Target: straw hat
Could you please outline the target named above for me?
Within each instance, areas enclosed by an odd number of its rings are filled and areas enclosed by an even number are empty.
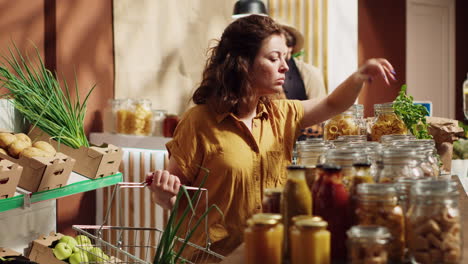
[[[277,23],[281,25],[281,26],[295,37],[296,41],[296,45],[293,47],[292,54],[294,54],[302,50],[304,46],[304,38],[302,34],[296,28],[292,26],[287,23],[285,23],[280,19],[276,19]]]

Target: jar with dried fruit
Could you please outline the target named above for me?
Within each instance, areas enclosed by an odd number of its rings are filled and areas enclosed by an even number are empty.
[[[388,263],[388,249],[391,238],[391,235],[387,228],[380,226],[359,226],[354,226],[347,231],[348,241],[348,256],[349,264],[361,264],[365,263],[380,264],[384,264]]]
[[[391,245],[389,248],[389,259],[398,263],[404,260],[405,240],[405,228],[403,212],[400,206],[399,207],[396,190],[394,184],[384,183],[364,183],[357,186],[357,197],[356,216],[357,224],[362,225],[375,225],[387,227],[393,238]]]
[[[409,253],[412,259],[416,263],[444,263],[442,264],[460,263],[462,248],[460,211],[458,204],[458,199],[459,195],[456,182],[445,180],[434,180],[430,181],[418,181],[412,188],[410,194],[411,198],[410,203],[410,207],[407,214],[407,236]]]

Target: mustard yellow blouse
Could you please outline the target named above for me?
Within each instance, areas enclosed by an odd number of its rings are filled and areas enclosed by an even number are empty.
[[[215,210],[211,211],[208,218],[208,229],[212,245],[211,249],[221,254],[226,255],[236,248],[243,240],[243,231],[246,225],[246,220],[252,215],[262,211],[262,197],[264,188],[282,186],[286,180],[286,166],[291,163],[293,145],[300,132],[303,113],[302,104],[296,100],[273,100],[269,104],[259,103],[257,110],[257,116],[253,119],[252,132],[233,114],[216,115],[207,105],[198,105],[190,109],[184,114],[175,131],[173,139],[166,144],[168,151],[192,186],[199,186],[205,174],[197,165],[207,168],[210,172],[203,187],[208,189],[208,205],[216,204],[224,214],[224,218]],[[198,245],[205,246],[206,240],[204,224],[202,224],[190,241]],[[197,211],[198,217],[205,209],[205,200],[201,199]],[[195,219],[189,223],[193,226]]]

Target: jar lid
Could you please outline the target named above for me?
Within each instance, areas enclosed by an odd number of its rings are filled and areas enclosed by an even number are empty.
[[[404,140],[415,139],[417,138],[413,135],[409,134],[404,135],[398,134],[391,134],[389,135],[382,135],[380,139],[380,140],[382,143],[386,143],[394,141],[399,141]]]
[[[281,221],[282,220],[282,216],[281,214],[269,213],[258,213],[256,214],[255,214],[250,218],[255,219],[272,219],[277,221]]]
[[[301,220],[308,219],[310,219],[314,217],[315,216],[309,215],[295,215],[297,216],[293,216],[291,219],[292,224],[293,224]]]
[[[354,163],[353,166],[353,167],[362,168],[367,168],[371,166],[372,164],[369,162],[356,162],[358,163]]]
[[[280,223],[281,220],[276,219],[272,217],[264,216],[255,216],[255,215],[253,216],[247,220],[247,225],[250,226],[273,226],[279,223]]]
[[[316,216],[311,216],[308,218],[300,219],[295,222],[295,225],[300,228],[324,228],[329,224],[320,217]]]
[[[459,193],[458,190],[457,182],[450,180],[446,180],[440,179],[442,180],[436,180],[416,181],[411,188],[411,195],[414,196],[424,197],[433,196],[458,196]]]
[[[288,165],[287,168],[287,170],[304,170],[306,169],[305,166],[301,165]]]
[[[338,172],[342,170],[342,167],[340,165],[327,163],[325,165],[324,163],[321,167],[322,170],[328,172]]]
[[[357,193],[359,194],[380,195],[391,195],[396,194],[396,189],[394,184],[390,183],[362,183],[357,186]]]
[[[370,225],[363,226],[361,225],[357,225],[352,227],[347,231],[347,234],[348,238],[353,239],[375,239],[388,240],[391,238],[391,234],[387,228],[382,226]]]

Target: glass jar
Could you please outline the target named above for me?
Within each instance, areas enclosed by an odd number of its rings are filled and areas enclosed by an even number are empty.
[[[117,133],[117,129],[116,131],[117,125],[116,126],[117,119],[117,112],[120,107],[120,105],[122,101],[118,99],[109,99],[106,108],[104,109],[103,116],[103,130],[104,132],[113,133]]]
[[[411,196],[410,207],[407,214],[407,230],[408,248],[410,256],[415,263],[461,263],[462,243],[460,210],[458,204],[459,193],[455,182],[447,180],[419,181],[411,188]]]
[[[115,123],[116,127],[115,129],[117,133],[124,134],[129,134],[131,129],[131,114],[132,110],[131,108],[132,104],[132,100],[130,99],[116,99],[115,101],[116,121]]]
[[[394,111],[392,103],[386,103],[382,104],[374,104],[374,110],[375,116],[371,126],[370,133],[370,137],[372,141],[380,141],[380,139],[383,135],[398,134],[407,134],[408,130],[404,123],[401,119]]]
[[[165,110],[153,110],[154,128],[153,129],[153,136],[159,137],[163,137],[163,128],[164,120],[167,114],[167,111]]]
[[[413,139],[417,139],[416,138],[414,135],[410,134],[405,134],[401,135],[395,134],[397,135],[390,134],[392,135],[382,135],[380,139],[380,142],[384,145],[390,145],[392,142],[397,141],[404,141]]]
[[[268,263],[282,264],[282,252],[284,227],[282,223],[274,217],[263,216],[261,217],[252,217],[247,222],[248,226],[244,232],[245,251],[246,261],[247,264]]]
[[[344,112],[333,117],[325,122],[324,129],[324,140],[333,140],[338,138],[338,136],[345,135],[359,135],[359,130],[358,123],[355,117],[355,113],[354,113],[353,109],[349,109]]]
[[[376,182],[385,183],[391,183],[395,182],[399,178],[420,178],[424,177],[424,173],[421,168],[421,155],[415,151],[406,149],[396,148],[388,148],[382,152],[382,165],[381,170],[377,173]]]
[[[297,220],[291,228],[290,232],[291,242],[291,264],[317,263],[324,264],[329,264],[331,260],[330,256],[331,248],[331,237],[330,232],[326,229],[328,224],[319,217],[310,217]],[[269,263],[267,262],[258,262],[261,263]]]
[[[355,149],[343,148],[336,149],[329,149],[324,155],[323,159],[325,163],[330,164],[335,164],[341,166],[341,173],[343,177],[343,182],[349,191],[351,183],[351,179],[353,175],[353,164],[361,162],[368,162],[368,157],[365,152],[360,151]]]
[[[421,154],[421,167],[426,177],[430,177],[437,178],[440,174],[440,165],[441,163],[436,149],[434,140],[430,139],[427,140],[423,139],[410,139],[412,140],[396,141],[392,142],[392,146],[414,150]]]
[[[281,212],[280,210],[281,198],[283,190],[282,188],[268,188],[264,190],[264,191],[262,203],[262,207],[263,213],[271,213],[280,214]]]
[[[280,209],[283,217],[285,243],[284,252],[285,256],[288,257],[290,252],[289,247],[289,229],[291,225],[291,218],[298,215],[312,215],[312,196],[311,194],[305,178],[305,167],[297,165],[289,165],[287,168],[288,174],[288,178],[283,189]]]
[[[398,201],[398,202],[401,207],[403,211],[403,214],[406,216],[410,203],[410,192],[411,188],[415,183],[419,181],[430,180],[429,178],[410,178],[404,177],[402,178],[398,178],[395,183],[395,187],[397,191]]]
[[[341,140],[347,142],[366,142],[367,140],[366,135],[342,135],[338,137],[337,140]]]
[[[391,235],[387,228],[380,226],[370,225],[372,226],[354,226],[349,230],[347,231],[348,241],[348,264],[361,264],[365,263],[380,264],[384,264],[388,263],[388,249],[391,238]]]
[[[163,136],[166,137],[172,137],[179,121],[178,116],[174,114],[167,114],[163,122]]]
[[[305,165],[303,166],[312,165],[316,165],[321,163],[320,158],[324,152],[331,148],[331,144],[330,142],[318,139],[307,139],[309,140],[300,141],[296,142],[296,148],[297,156],[296,163],[299,165]]]
[[[332,261],[342,261],[346,260],[346,231],[352,226],[352,213],[350,207],[350,203],[349,194],[342,180],[343,178],[342,170],[340,166],[329,164],[324,164],[321,169],[321,173],[314,186],[314,191],[313,195],[314,199],[314,206],[313,211],[315,216],[319,216],[328,223],[328,229],[331,234]]]
[[[349,192],[351,197],[355,197],[357,193],[357,187],[359,184],[366,183],[374,183],[374,179],[372,175],[371,174],[371,163],[363,162],[361,163],[357,163],[353,164],[353,173],[352,177],[350,181],[350,185]]]
[[[363,135],[366,139],[367,141],[367,123],[365,118],[364,117],[364,105],[360,104],[354,104],[352,108],[354,109],[356,120],[358,124],[359,130],[359,135]]]
[[[393,184],[371,183],[364,183],[357,186],[357,197],[356,216],[357,224],[362,225],[375,225],[387,227],[393,238],[392,242],[389,248],[389,259],[398,263],[404,260],[405,240],[405,229],[403,212],[398,203],[397,195],[395,187]]]

